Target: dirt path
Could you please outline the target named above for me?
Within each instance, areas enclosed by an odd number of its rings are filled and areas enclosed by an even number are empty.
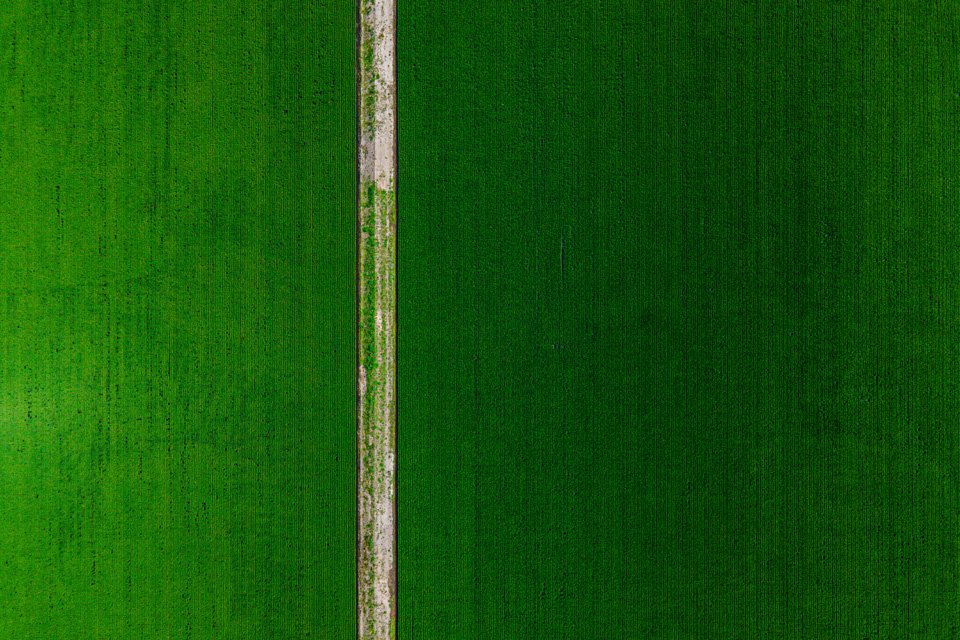
[[[359,236],[358,245],[359,291],[358,451],[358,637],[364,640],[395,638],[396,610],[395,529],[395,345],[396,199],[395,195],[396,163],[395,0],[361,0],[359,14],[360,28],[359,57]]]

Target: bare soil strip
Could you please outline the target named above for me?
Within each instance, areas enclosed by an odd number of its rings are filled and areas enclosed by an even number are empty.
[[[396,615],[395,524],[395,389],[396,156],[395,0],[360,0],[359,13],[358,141],[359,185],[358,292],[359,302],[358,415],[358,637],[363,640],[395,639]]]

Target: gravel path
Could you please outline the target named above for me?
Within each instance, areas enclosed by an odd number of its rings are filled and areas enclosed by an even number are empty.
[[[395,638],[396,606],[395,533],[395,385],[396,159],[395,0],[361,0],[359,16],[360,41],[358,90],[359,94],[359,262],[358,486],[358,637],[364,640]]]

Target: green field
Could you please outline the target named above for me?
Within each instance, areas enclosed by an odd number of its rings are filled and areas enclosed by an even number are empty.
[[[488,638],[592,639],[795,638],[958,638],[960,295],[958,11],[951,3],[755,2],[432,2],[402,5],[399,17],[398,368],[399,637],[445,640]]]
[[[401,640],[730,638],[875,640],[960,638],[960,79],[960,9],[946,3],[590,1],[550,3],[429,0],[398,9],[398,636]],[[0,639],[347,638],[356,635],[356,110],[355,5],[344,2],[11,0],[0,12]]]
[[[0,638],[56,640],[146,638],[349,638],[355,634],[355,80],[354,5],[346,2],[10,1],[0,10]]]

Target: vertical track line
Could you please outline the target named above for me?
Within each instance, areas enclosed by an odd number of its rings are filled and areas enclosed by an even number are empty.
[[[395,453],[396,434],[395,373],[396,176],[397,172],[396,126],[395,37],[396,13],[395,0],[359,0],[358,11],[358,404],[358,522],[357,535],[358,637],[362,640],[395,639],[396,619]]]

